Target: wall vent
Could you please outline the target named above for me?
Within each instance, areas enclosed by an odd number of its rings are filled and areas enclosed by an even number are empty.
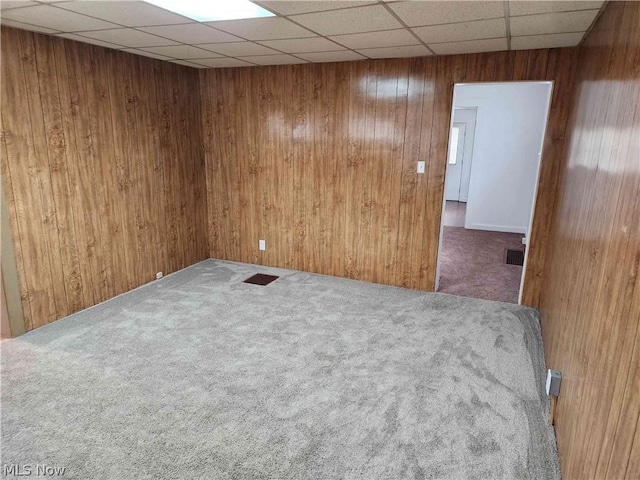
[[[509,265],[514,265],[523,266],[524,262],[524,251],[520,250],[512,249],[506,249],[505,254],[505,263]]]
[[[243,282],[246,283],[263,286],[267,285],[280,277],[276,276],[265,274],[258,273],[250,277]]]

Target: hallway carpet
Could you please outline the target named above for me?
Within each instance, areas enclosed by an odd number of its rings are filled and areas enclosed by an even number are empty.
[[[559,479],[553,429],[547,424],[548,406],[543,390],[545,368],[537,313],[531,309],[500,303],[402,289],[318,275],[212,260],[208,260],[84,311],[1,344],[2,376],[2,463],[65,468],[65,479],[510,479]],[[258,272],[281,276],[268,286],[247,285],[243,280]]]
[[[523,235],[519,234],[474,230],[457,227],[445,227],[443,236],[440,272],[439,292],[451,294],[517,304],[523,267],[504,264],[505,248],[524,250],[521,240]]]

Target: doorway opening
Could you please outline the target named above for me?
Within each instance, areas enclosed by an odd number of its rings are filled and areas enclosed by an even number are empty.
[[[456,84],[454,88],[437,267],[436,290],[440,292],[519,304],[527,256],[527,245],[535,204],[541,155],[551,96],[552,82],[505,82],[495,83]]]

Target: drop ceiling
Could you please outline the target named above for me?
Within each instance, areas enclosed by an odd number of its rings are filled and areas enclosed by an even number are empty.
[[[273,17],[200,23],[142,1],[45,1],[1,0],[0,22],[7,26],[40,32],[168,61],[196,68],[214,68],[344,61],[372,58],[388,58],[471,53],[490,51],[566,47],[578,45],[601,9],[603,1],[307,1],[294,0],[253,2],[277,14]]]

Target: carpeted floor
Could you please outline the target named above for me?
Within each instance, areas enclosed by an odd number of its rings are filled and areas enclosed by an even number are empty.
[[[504,264],[505,248],[524,250],[521,240],[521,234],[475,230],[445,226],[443,235],[441,257],[439,292],[469,297],[513,303],[518,303],[518,299],[523,267]]]
[[[414,291],[311,274],[209,260],[15,339],[1,343],[2,375],[2,464],[64,466],[66,479],[432,479],[558,479],[559,475],[552,428],[547,424],[548,406],[543,390],[544,366],[537,312],[523,307],[474,299]],[[266,287],[244,284],[242,280],[257,272],[280,274],[281,278]]]

